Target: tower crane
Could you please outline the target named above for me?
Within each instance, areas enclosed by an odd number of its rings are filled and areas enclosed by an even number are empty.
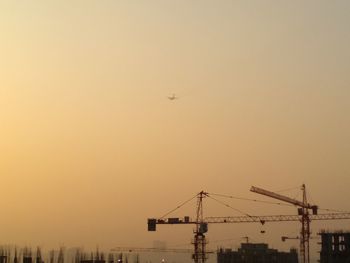
[[[196,217],[194,221],[188,216],[167,218],[164,216],[160,218],[148,218],[148,231],[156,231],[157,225],[195,225],[194,235],[194,239],[192,243],[194,246],[194,252],[192,256],[194,263],[205,263],[207,258],[206,255],[206,243],[205,234],[208,230],[208,224],[229,223],[257,223],[264,224],[267,222],[288,222],[305,220],[304,216],[301,212],[297,215],[276,215],[254,216],[251,215],[241,216],[213,217],[203,217],[203,199],[206,197],[211,197],[209,193],[202,191],[196,195],[197,201]],[[308,222],[311,220],[327,220],[346,219],[350,219],[350,213],[339,213],[317,214],[317,212],[312,214],[307,214]]]
[[[156,224],[195,224],[194,237],[192,243],[194,246],[194,252],[192,256],[195,263],[205,263],[207,258],[206,253],[206,245],[207,243],[205,238],[205,234],[208,230],[208,224],[204,221],[203,214],[203,198],[208,197],[208,193],[202,191],[196,195],[197,199],[196,215],[196,219],[192,222],[188,216],[184,216],[183,220],[179,218],[171,218],[163,219],[165,218],[156,219],[154,218],[148,219],[148,231],[156,231]]]
[[[294,199],[260,188],[252,186],[250,191],[263,195],[276,199],[292,204],[299,207],[298,210],[298,215],[301,215],[300,221],[302,226],[300,233],[300,252],[302,259],[302,263],[309,263],[310,261],[309,249],[310,229],[310,220],[309,209],[311,209],[313,215],[317,215],[318,208],[316,205],[312,205],[307,202],[306,188],[304,183],[301,188],[303,195],[303,200],[301,201]]]

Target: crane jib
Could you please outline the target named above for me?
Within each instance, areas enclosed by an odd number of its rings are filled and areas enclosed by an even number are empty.
[[[302,217],[301,215],[268,215],[264,216],[245,216],[229,217],[231,216],[223,217],[208,217],[204,218],[203,223],[208,223],[212,224],[221,223],[259,223],[263,224],[267,222],[274,222],[301,221]],[[148,231],[156,231],[156,225],[158,224],[162,225],[163,224],[196,224],[196,222],[190,220],[187,216],[185,221],[179,218],[173,219],[175,218],[161,219],[148,219]],[[350,219],[350,213],[331,213],[327,214],[309,215],[309,220],[333,220]]]

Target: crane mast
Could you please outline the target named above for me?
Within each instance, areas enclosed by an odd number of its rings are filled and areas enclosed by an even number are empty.
[[[318,206],[314,205],[310,205],[307,201],[306,188],[304,183],[301,188],[303,195],[303,200],[301,201],[294,199],[260,188],[252,186],[250,191],[263,195],[276,199],[292,204],[296,206],[299,206],[298,210],[298,214],[301,216],[300,221],[302,225],[301,229],[300,246],[300,252],[302,259],[302,263],[309,263],[310,261],[309,249],[310,229],[310,221],[309,209],[311,209],[313,214],[317,215]]]
[[[193,259],[195,263],[205,263],[206,259],[206,242],[205,235],[204,235],[208,230],[207,224],[208,223],[204,222],[203,215],[203,199],[208,195],[206,192],[202,191],[198,194],[197,201],[197,208],[196,219],[195,223],[196,227],[194,233],[194,239],[192,243],[194,246],[194,250]]]

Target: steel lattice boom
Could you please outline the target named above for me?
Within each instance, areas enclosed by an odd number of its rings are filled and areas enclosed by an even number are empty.
[[[263,224],[267,222],[274,222],[301,221],[302,216],[298,215],[266,215],[264,216],[239,216],[233,217],[229,216],[225,217],[208,217],[204,218],[204,222],[208,224],[223,223],[261,223]],[[197,224],[197,222],[192,220],[187,217],[182,218],[153,219],[149,219],[149,226],[155,224],[159,225],[188,224]],[[350,213],[329,213],[327,214],[309,215],[310,220],[333,220],[350,219]]]

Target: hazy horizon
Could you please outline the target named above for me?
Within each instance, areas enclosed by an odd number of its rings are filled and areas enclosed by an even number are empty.
[[[0,244],[39,245],[46,249],[64,246],[108,249],[118,246],[150,247],[155,239],[165,241],[169,247],[185,245],[189,248],[192,237],[192,226],[161,226],[156,233],[147,232],[147,218],[161,216],[202,190],[209,192],[248,198],[269,200],[248,191],[252,185],[275,191],[294,189],[280,192],[294,198],[301,198],[299,188],[305,182],[310,201],[326,209],[349,211],[350,155],[350,48],[350,1],[208,1],[167,0],[131,1],[76,1],[4,1],[0,3],[0,123],[1,233]],[[268,242],[271,246],[283,250],[298,246],[298,241],[281,242],[281,235],[297,236],[301,226],[297,223],[269,223],[263,226],[247,224],[231,224],[209,225],[209,246],[237,246],[245,235],[257,242]],[[231,199],[223,200],[236,209],[251,215],[296,214],[296,208]],[[204,216],[242,215],[236,211],[206,199]],[[321,229],[349,229],[349,220],[311,223],[313,235]],[[195,217],[195,201],[171,215]],[[312,240],[312,257],[317,257],[317,240]],[[173,93],[179,99],[168,100]]]

